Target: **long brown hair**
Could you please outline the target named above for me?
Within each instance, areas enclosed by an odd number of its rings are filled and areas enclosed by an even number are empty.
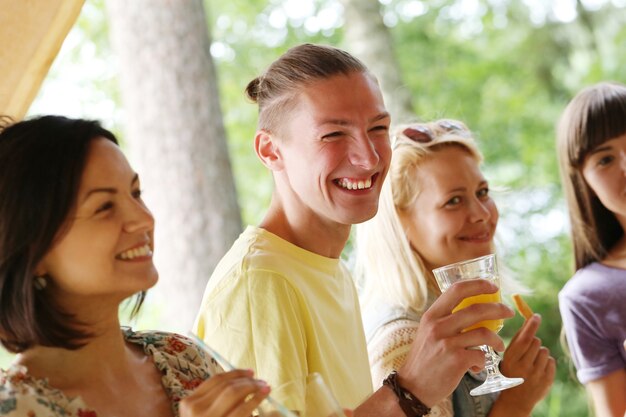
[[[584,179],[582,173],[582,166],[588,154],[603,143],[626,133],[626,86],[618,83],[603,82],[584,89],[574,97],[563,112],[557,128],[557,151],[562,182],[569,212],[576,270],[591,263],[604,259],[612,246],[623,236],[624,232],[614,214],[603,205]]]

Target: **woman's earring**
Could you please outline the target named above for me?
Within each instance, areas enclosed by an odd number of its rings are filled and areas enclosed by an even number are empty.
[[[47,285],[47,281],[45,277],[43,276],[36,276],[34,279],[34,280],[33,284],[36,290],[41,290],[45,289]]]

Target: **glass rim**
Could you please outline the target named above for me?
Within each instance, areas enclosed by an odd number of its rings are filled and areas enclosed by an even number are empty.
[[[451,264],[436,268],[432,270],[433,274],[437,275],[436,274],[436,271],[441,271],[453,268],[457,268],[470,263],[474,263],[482,260],[488,258],[495,258],[496,254],[494,253],[490,253],[492,254],[485,255],[475,258],[463,261],[456,262]]]

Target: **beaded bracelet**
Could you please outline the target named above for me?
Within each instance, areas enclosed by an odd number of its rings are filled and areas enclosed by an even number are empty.
[[[383,382],[383,385],[389,386],[390,388],[398,398],[399,405],[404,413],[408,417],[421,417],[427,415],[431,410],[426,406],[416,397],[412,393],[401,386],[398,381],[398,375],[396,371],[392,371]]]

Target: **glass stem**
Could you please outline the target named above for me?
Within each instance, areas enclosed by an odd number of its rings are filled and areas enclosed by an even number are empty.
[[[487,379],[491,378],[489,377],[500,375],[498,366],[500,361],[500,357],[494,352],[491,346],[485,345],[481,345],[480,348],[485,354],[485,368],[487,372]]]

